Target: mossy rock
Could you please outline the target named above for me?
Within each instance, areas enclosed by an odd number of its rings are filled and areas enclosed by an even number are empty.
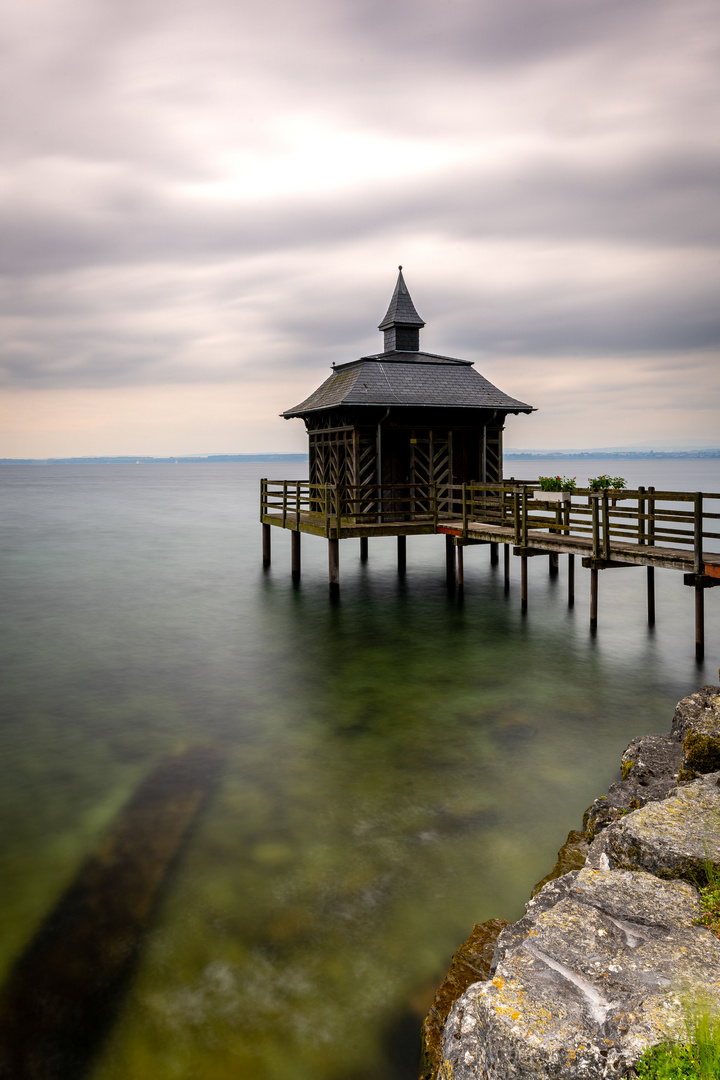
[[[440,1065],[443,1028],[454,1002],[473,984],[489,978],[496,940],[503,929],[510,924],[504,919],[492,919],[474,926],[467,940],[460,945],[453,956],[449,970],[435,997],[429,1013],[422,1026],[422,1047],[420,1080],[435,1080]]]
[[[530,897],[535,897],[548,882],[556,879],[574,870],[581,869],[585,864],[589,848],[588,836],[584,830],[570,830],[563,846],[559,850],[557,860],[551,872],[533,887]]]

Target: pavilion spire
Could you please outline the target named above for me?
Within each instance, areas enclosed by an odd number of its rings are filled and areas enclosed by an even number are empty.
[[[400,265],[397,281],[387,312],[378,329],[384,332],[384,351],[419,351],[419,331],[425,324],[417,312],[404,280]]]

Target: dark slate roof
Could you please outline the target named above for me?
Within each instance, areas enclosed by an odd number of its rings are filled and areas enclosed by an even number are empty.
[[[378,329],[382,331],[393,326],[404,326],[423,327],[425,324],[418,314],[409,293],[402,274],[402,266],[400,266],[396,286],[387,312]]]
[[[533,407],[507,395],[474,370],[471,362],[431,354],[394,352],[364,358],[335,368],[329,378],[303,402],[282,414],[287,419],[326,409],[344,406],[428,406],[496,409],[509,412],[532,412]]]

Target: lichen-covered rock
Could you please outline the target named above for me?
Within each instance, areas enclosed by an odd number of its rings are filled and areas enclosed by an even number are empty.
[[[494,978],[473,985],[457,1000],[445,1026],[440,1073],[441,1080],[545,1080],[604,1080],[625,1075],[647,1046],[683,1032],[683,997],[700,991],[720,1003],[720,940],[696,922],[702,908],[696,888],[682,881],[665,882],[645,872],[607,871],[584,868],[549,884],[527,907],[526,916],[501,934],[496,949]]]
[[[434,999],[430,1011],[423,1024],[420,1080],[433,1080],[437,1075],[441,1059],[441,1048],[443,1027],[454,1002],[472,983],[489,978],[497,938],[508,922],[502,919],[493,919],[474,926],[471,935],[458,948],[453,956],[449,970]]]
[[[651,801],[663,798],[676,787],[683,754],[681,743],[671,735],[647,734],[636,738],[630,743],[622,756],[621,771],[622,779],[611,785],[606,796],[596,799],[586,813],[583,824],[590,842],[601,831],[631,809],[636,809]]]
[[[680,780],[691,779],[699,775],[720,770],[720,687],[704,686],[695,694],[689,696],[678,703],[673,722],[672,734],[682,745],[682,760],[680,768]]]
[[[598,867],[648,871],[664,879],[682,878],[698,885],[706,884],[708,862],[720,873],[720,771],[678,787],[673,795],[660,801],[651,803],[627,815],[607,828],[591,846],[589,864]]]

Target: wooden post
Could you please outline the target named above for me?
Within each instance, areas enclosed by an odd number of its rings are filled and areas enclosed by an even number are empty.
[[[510,588],[510,544],[503,544],[504,560],[504,591],[508,592]]]
[[[271,526],[263,522],[262,529],[263,568],[268,568],[271,564]]]
[[[568,607],[570,608],[574,607],[575,585],[575,554],[568,554]]]
[[[498,547],[498,542],[490,542],[490,561],[493,566],[497,565],[499,560]]]
[[[406,571],[406,565],[407,537],[403,535],[398,535],[397,540],[398,573],[400,576],[404,576]]]
[[[592,530],[592,554],[594,558],[600,558],[600,535],[599,512],[599,499],[595,496],[591,496]]]
[[[701,574],[703,570],[703,494],[697,491],[694,498],[694,570],[695,574]]]
[[[528,560],[526,556],[521,556],[521,610],[524,614],[527,610],[528,602],[528,581],[527,568]]]
[[[360,537],[360,558],[361,562],[366,562],[368,559],[368,537]]]
[[[557,552],[552,552],[548,554],[549,568],[549,577],[555,577],[558,575],[559,567],[559,557]]]
[[[446,534],[446,573],[447,583],[449,587],[454,586],[455,582],[456,552],[457,550],[453,542],[453,537]]]
[[[464,589],[464,550],[462,546],[457,546],[457,583],[460,590]]]
[[[338,592],[340,583],[339,574],[339,539],[328,539],[329,577],[329,585],[331,592]]]
[[[596,630],[597,626],[598,606],[598,579],[599,571],[594,566],[591,570],[591,587],[590,610],[590,626],[591,630]]]
[[[648,626],[655,626],[655,568],[652,566],[647,566],[647,604]]]
[[[702,583],[696,581],[695,588],[695,653],[697,662],[701,662],[704,657],[704,589]]]
[[[299,579],[301,572],[301,532],[294,530],[291,533],[291,571],[293,579]]]

